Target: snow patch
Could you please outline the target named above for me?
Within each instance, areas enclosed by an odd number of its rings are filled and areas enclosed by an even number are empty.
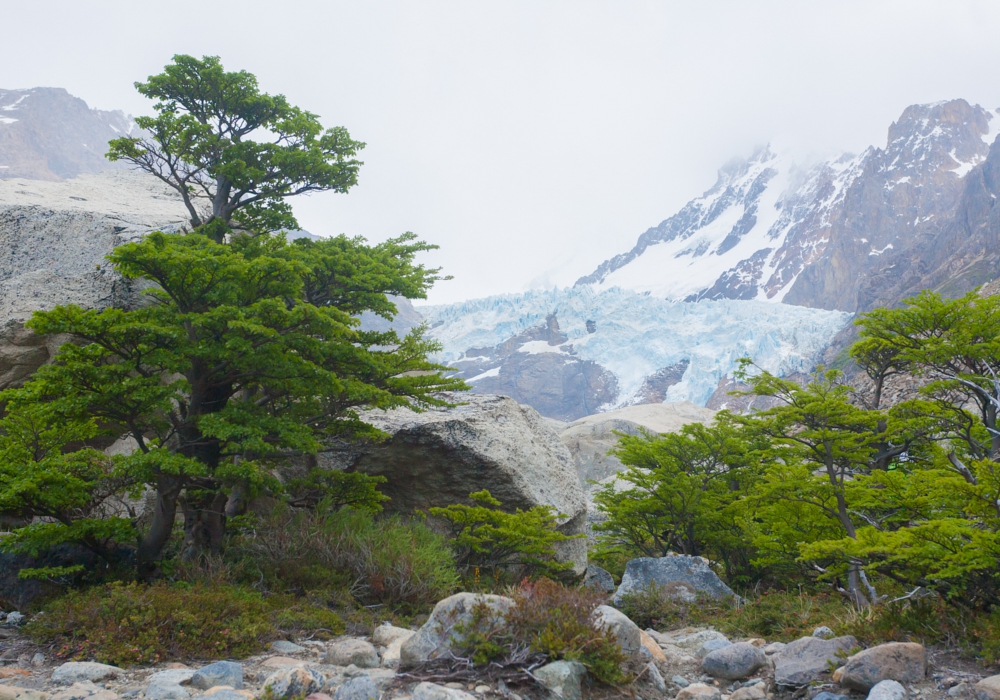
[[[18,119],[14,118],[0,116],[0,124],[10,124],[18,121]]]
[[[486,371],[466,381],[473,382],[487,378],[492,377],[498,376],[500,372],[501,367],[497,367]]]

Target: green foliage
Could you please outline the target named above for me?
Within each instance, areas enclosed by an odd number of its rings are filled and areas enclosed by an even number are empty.
[[[313,511],[296,510],[280,506],[261,519],[245,520],[235,538],[230,555],[245,565],[247,583],[263,584],[270,591],[319,592],[346,590],[362,605],[382,605],[384,610],[411,613],[427,610],[454,590],[458,580],[450,550],[443,537],[432,532],[424,524],[403,521],[397,517],[376,519],[368,512],[348,509],[332,510],[323,503]]]
[[[286,487],[290,497],[290,502],[297,507],[315,508],[322,501],[326,508],[338,509],[344,507],[372,512],[381,512],[382,503],[390,499],[377,490],[378,485],[386,482],[385,477],[367,475],[363,473],[313,468],[305,478],[290,480]]]
[[[27,633],[37,642],[56,645],[59,656],[78,658],[95,658],[99,661],[116,665],[149,664],[172,658],[219,658],[244,656],[260,651],[268,640],[277,635],[268,602],[258,593],[225,586],[187,586],[159,583],[154,585],[112,584],[69,593],[51,604],[43,614],[35,616],[26,628]]]
[[[543,576],[556,576],[571,569],[571,563],[557,561],[554,545],[573,538],[557,531],[557,515],[551,506],[536,506],[526,511],[519,509],[512,513],[504,512],[499,501],[484,490],[469,495],[476,505],[453,505],[441,508],[429,508],[430,514],[449,522],[454,536],[453,545],[459,570],[475,580],[484,572],[496,583],[508,580],[517,581],[524,577]]]
[[[135,85],[142,96],[155,100],[156,117],[137,117],[136,124],[150,136],[118,138],[110,142],[108,158],[128,162],[160,179],[181,193],[195,227],[211,223],[227,224],[232,220],[255,232],[298,228],[286,198],[304,193],[328,191],[345,193],[356,184],[361,162],[354,157],[365,145],[352,139],[344,127],[323,130],[317,116],[289,104],[284,96],[261,93],[255,76],[245,71],[226,72],[218,57],[197,58],[178,54],[162,73]],[[213,236],[220,242],[226,226],[213,226]],[[207,217],[202,210],[206,203],[212,210]]]

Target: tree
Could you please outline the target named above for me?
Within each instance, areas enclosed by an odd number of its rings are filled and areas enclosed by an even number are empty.
[[[245,71],[226,72],[218,57],[197,58],[177,54],[163,72],[135,85],[140,94],[156,101],[157,117],[138,117],[135,123],[147,133],[136,137],[123,137],[110,141],[108,158],[128,162],[160,179],[181,194],[192,224],[221,242],[232,221],[253,232],[299,228],[286,198],[306,193],[329,191],[345,193],[356,184],[361,162],[354,158],[365,144],[352,140],[344,127],[323,130],[317,116],[289,104],[284,96],[261,93],[255,76]]]
[[[137,86],[141,93],[159,100],[156,117],[138,120],[148,136],[114,140],[109,157],[129,161],[175,188],[188,206],[193,230],[185,234],[156,233],[116,249],[108,259],[122,277],[150,282],[146,303],[135,309],[86,310],[72,305],[36,313],[27,325],[39,334],[70,334],[75,340],[61,348],[55,362],[40,369],[23,391],[32,407],[16,415],[60,420],[80,430],[64,435],[78,444],[53,443],[41,460],[23,450],[12,461],[23,470],[49,469],[69,478],[73,468],[81,474],[72,484],[76,522],[89,521],[84,511],[110,475],[135,489],[152,488],[156,502],[136,550],[142,573],[149,576],[170,539],[179,507],[184,514],[183,556],[192,557],[222,547],[226,518],[241,512],[254,493],[284,491],[277,472],[289,460],[315,453],[331,440],[378,439],[382,433],[360,420],[359,409],[445,405],[439,391],[467,388],[461,380],[444,378],[441,367],[426,358],[439,347],[417,328],[401,339],[395,332],[360,331],[358,317],[366,310],[390,319],[397,311],[388,295],[420,299],[440,274],[414,262],[415,255],[433,248],[408,233],[375,246],[349,237],[288,243],[276,229],[295,226],[287,197],[316,191],[347,191],[356,181],[359,162],[352,158],[360,147],[342,128],[323,131],[314,115],[289,105],[284,97],[261,94],[252,74],[224,72],[218,58],[177,56],[164,72]],[[317,478],[291,483],[302,503],[339,502],[377,509],[379,500],[372,481]],[[136,448],[106,475],[100,454],[78,443],[98,439],[127,440]],[[70,523],[49,494],[32,502],[0,501],[0,506]]]

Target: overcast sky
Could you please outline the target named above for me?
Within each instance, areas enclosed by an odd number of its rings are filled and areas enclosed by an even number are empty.
[[[149,106],[131,84],[161,70],[173,54],[220,55],[226,68],[256,73],[263,88],[319,115],[325,126],[343,125],[366,144],[359,186],[348,195],[320,194],[295,204],[301,226],[320,235],[347,233],[377,241],[409,230],[442,248],[424,259],[456,277],[437,286],[430,301],[440,303],[571,282],[611,255],[628,249],[645,229],[660,222],[713,183],[718,166],[777,135],[821,148],[856,151],[884,143],[887,127],[908,104],[961,97],[989,108],[1000,108],[1000,2],[949,0],[786,2],[497,1],[301,2],[290,0],[236,3],[3,0],[0,88],[64,87],[94,107],[147,115]]]

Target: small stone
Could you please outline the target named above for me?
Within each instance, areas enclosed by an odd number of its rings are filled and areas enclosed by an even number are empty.
[[[394,626],[388,623],[385,623],[376,627],[371,636],[371,641],[374,645],[382,647],[387,647],[397,640],[401,639],[405,640],[414,635],[415,631],[408,629]]]
[[[378,700],[379,696],[379,691],[374,681],[368,675],[360,675],[349,680],[338,688],[334,696],[333,700]]]
[[[30,661],[31,666],[36,667],[40,667],[44,665],[46,660],[45,655],[37,651],[32,657]]]
[[[190,680],[190,684],[196,688],[206,690],[214,686],[227,685],[237,690],[243,688],[243,667],[238,663],[227,661],[220,661],[205,666],[196,671]]]
[[[697,658],[704,658],[709,654],[732,645],[732,642],[725,639],[711,639],[706,641],[697,649],[696,654]]]
[[[721,693],[717,687],[703,683],[693,683],[681,689],[675,697],[675,700],[721,700]]]
[[[766,696],[766,691],[763,684],[757,684],[746,687],[739,688],[730,695],[730,700],[763,700]]]
[[[373,668],[379,666],[379,658],[377,650],[371,643],[358,639],[347,639],[328,645],[324,659],[324,663],[332,665],[345,666],[353,664],[361,668]]]
[[[922,644],[894,642],[876,646],[860,652],[849,658],[843,666],[839,682],[846,687],[857,690],[867,691],[884,679],[910,683],[922,681],[926,673],[926,653]]]
[[[62,684],[69,684],[87,681],[95,682],[117,677],[122,673],[122,668],[94,662],[67,662],[56,668],[53,672],[51,679],[53,683]]]
[[[184,688],[178,684],[152,684],[147,687],[144,694],[147,700],[187,700],[190,696],[189,692]]]
[[[826,626],[821,626],[816,628],[815,628],[812,634],[813,637],[826,640],[831,639],[836,636],[832,629]]]
[[[303,653],[307,651],[306,648],[292,642],[285,640],[277,640],[270,645],[273,650],[282,654],[288,654]]]
[[[703,671],[717,678],[732,680],[746,678],[766,664],[766,658],[762,650],[748,643],[731,644],[708,654],[702,659],[701,667]]]
[[[302,697],[321,690],[325,682],[324,676],[316,670],[303,666],[285,667],[269,676],[262,686],[265,691],[269,690],[274,697],[284,700]]]
[[[24,623],[25,617],[23,614],[17,611],[13,611],[8,613],[6,617],[6,624],[12,626],[18,626]]]
[[[462,690],[443,686],[428,682],[422,682],[415,687],[412,693],[412,700],[471,700],[476,697]],[[510,699],[515,695],[512,693],[509,697]]]
[[[582,682],[587,673],[586,667],[578,662],[560,660],[545,665],[535,670],[533,674],[542,684],[547,689],[557,697],[563,700],[579,700],[582,696]]]
[[[905,700],[907,693],[906,689],[898,682],[894,680],[883,680],[874,685],[868,693],[867,700]]]
[[[947,694],[951,697],[955,697],[959,698],[967,696],[969,694],[970,688],[968,684],[964,682],[961,682],[948,689]]]
[[[651,682],[659,693],[666,693],[667,689],[666,682],[658,668],[654,662],[650,662],[646,668]]]
[[[486,685],[479,685],[475,687],[475,692],[479,694],[483,694],[487,693],[491,691],[491,687]]]
[[[687,687],[690,683],[687,679],[680,675],[676,675],[672,677],[671,682],[678,687],[681,688]]]
[[[195,672],[193,669],[169,669],[151,674],[145,681],[150,685],[158,684],[161,685],[180,685],[190,682]]]

